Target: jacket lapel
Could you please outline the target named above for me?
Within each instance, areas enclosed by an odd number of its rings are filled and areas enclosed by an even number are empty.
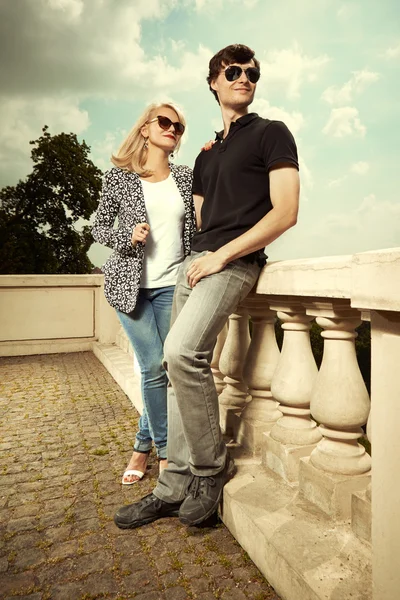
[[[132,172],[127,172],[128,180],[129,200],[134,208],[135,219],[135,223],[147,222],[147,217],[144,198],[143,189],[139,177],[136,173]]]

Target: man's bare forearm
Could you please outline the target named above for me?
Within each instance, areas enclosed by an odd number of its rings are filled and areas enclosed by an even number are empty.
[[[297,209],[290,212],[274,208],[254,226],[249,230],[237,238],[226,244],[214,253],[226,264],[234,260],[266,247],[286,231],[297,223]]]

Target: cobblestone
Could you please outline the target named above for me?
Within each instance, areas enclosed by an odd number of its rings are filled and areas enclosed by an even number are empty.
[[[136,530],[122,531],[115,527],[112,516],[120,505],[136,501],[153,489],[158,471],[157,457],[151,454],[147,474],[138,485],[123,487],[120,483],[122,473],[129,459],[138,416],[126,396],[91,352],[54,355],[0,358],[0,415],[0,594],[0,600],[79,600],[101,598],[112,600],[211,600],[215,598],[234,600],[280,600],[224,526],[219,524],[212,528],[185,528],[175,519],[165,519]]]

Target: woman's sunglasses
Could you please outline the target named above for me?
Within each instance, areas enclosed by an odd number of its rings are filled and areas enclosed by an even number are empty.
[[[228,81],[234,81],[238,79],[241,75],[243,71],[244,71],[248,80],[253,84],[257,83],[260,77],[260,70],[256,67],[250,67],[246,69],[242,69],[239,65],[231,65],[224,70],[225,76]]]
[[[170,129],[171,125],[173,125],[175,133],[175,134],[180,136],[184,133],[185,129],[185,127],[182,123],[178,121],[176,122],[172,122],[168,117],[162,116],[159,115],[153,119],[147,122],[150,123],[157,121],[160,128],[166,131]]]

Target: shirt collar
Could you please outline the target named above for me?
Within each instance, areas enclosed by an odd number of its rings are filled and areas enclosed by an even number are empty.
[[[257,113],[249,113],[239,118],[232,123],[237,124],[240,126],[244,126],[246,125],[255,119],[259,117]],[[216,136],[215,139],[218,140],[222,140],[223,138],[224,130],[222,130],[218,132],[215,132]]]

